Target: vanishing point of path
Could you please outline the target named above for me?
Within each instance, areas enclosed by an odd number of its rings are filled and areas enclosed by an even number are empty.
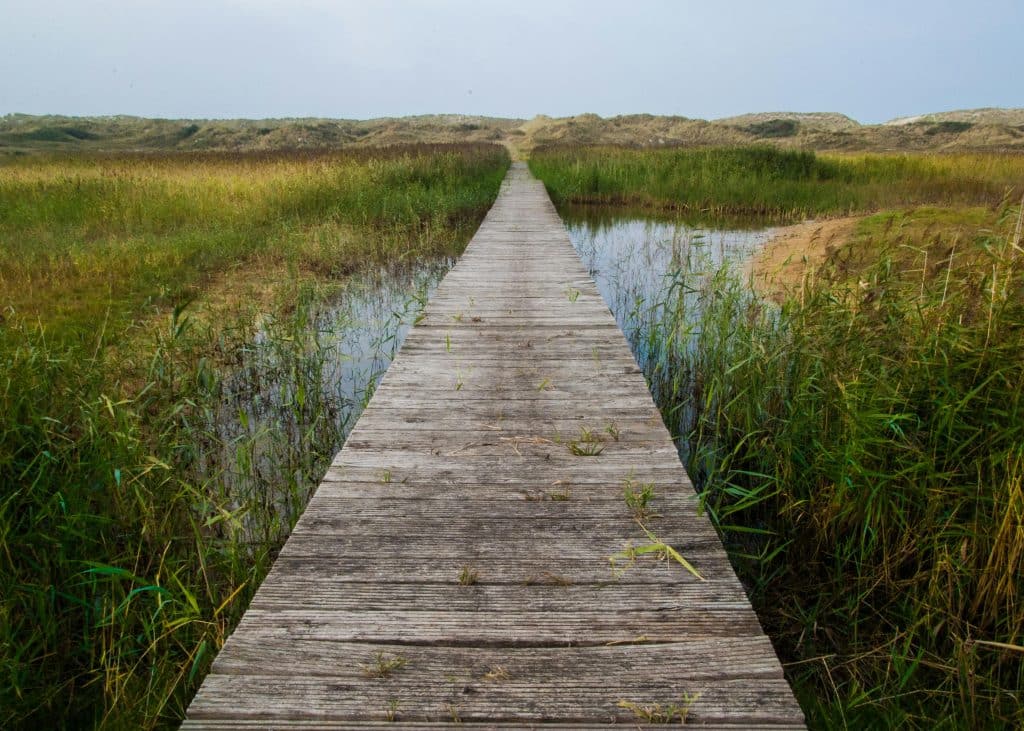
[[[591,727],[614,722],[630,725],[678,721],[713,727],[802,727],[802,714],[711,523],[697,511],[697,500],[627,344],[576,253],[542,185],[516,162],[496,202],[461,260],[442,282],[308,506],[241,622],[225,645],[188,711],[187,729],[433,727],[444,725]],[[694,566],[703,581],[664,551],[630,551],[656,542],[667,543]],[[632,510],[623,497],[627,487],[637,495]],[[645,508],[640,495],[654,490]]]

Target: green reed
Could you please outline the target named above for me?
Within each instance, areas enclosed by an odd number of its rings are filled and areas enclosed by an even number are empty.
[[[1006,202],[1019,199],[1024,159],[998,156],[819,155],[763,149],[645,150],[615,148],[555,148],[538,152],[530,163],[560,204],[591,203],[682,211],[707,218],[728,213],[764,213],[783,218],[925,204],[923,208],[882,212],[861,222],[852,241],[834,251],[780,306],[754,291],[739,271],[678,264],[655,300],[637,299],[626,328],[666,422],[676,436],[690,474],[781,657],[812,728],[1006,728],[1024,724],[1024,571],[1024,277],[1021,242],[1021,208]]]
[[[495,145],[412,145],[375,152],[154,154],[20,157],[0,162],[0,306],[16,316],[43,319],[53,334],[92,332],[97,323],[113,317],[120,321],[165,310],[201,293],[226,274],[233,280],[249,270],[292,269],[336,278],[356,269],[424,256],[451,256],[465,243],[465,234],[486,212],[507,166],[507,152]]]
[[[322,395],[325,367],[338,357],[315,324],[314,314],[327,292],[321,282],[403,261],[415,267],[459,250],[497,192],[509,159],[502,148],[445,146],[381,151],[376,154],[145,156],[21,159],[0,167],[0,273],[5,307],[0,328],[0,686],[0,726],[147,728],[176,725],[215,653],[238,620],[308,496],[344,437],[352,404]],[[270,314],[242,303],[228,318],[192,317],[188,299],[211,297],[253,268],[261,273],[286,268],[290,283]],[[256,425],[243,407],[233,417],[244,427],[227,433],[217,427],[225,403],[273,403],[274,417]],[[392,322],[381,335],[382,351],[395,343]],[[262,333],[260,350],[251,344],[254,332]]]
[[[530,156],[531,171],[544,181],[556,204],[601,204],[681,211],[706,218],[755,215],[792,220],[814,215],[846,213],[898,205],[926,203],[971,204],[999,200],[1009,186],[1019,185],[1024,176],[1024,157],[988,155],[941,156],[885,154],[830,155],[763,147],[671,148],[637,148],[590,146],[540,148]]]
[[[843,268],[820,272],[780,308],[753,293],[741,275],[724,267],[705,281],[677,270],[641,335],[646,369],[664,418],[679,438],[702,502],[725,538],[731,557],[752,592],[752,601],[787,666],[787,672],[814,727],[1000,728],[1024,722],[1020,695],[1024,682],[1024,467],[1024,264],[1018,231],[1019,209],[1006,208],[996,229],[960,246],[973,264],[957,268],[949,256],[927,279],[906,264],[905,248],[883,238],[874,242],[878,259],[852,280]]]

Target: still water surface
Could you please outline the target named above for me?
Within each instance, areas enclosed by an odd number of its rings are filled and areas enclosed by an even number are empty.
[[[333,455],[340,448],[425,303],[453,262],[441,261],[396,271],[383,271],[350,280],[334,300],[305,314],[308,337],[300,341],[271,322],[246,350],[241,367],[222,384],[220,406],[210,417],[211,445],[205,456],[210,471],[219,474],[218,484],[241,506],[259,500],[263,509],[280,515],[283,527],[299,513]],[[659,316],[658,304],[683,283],[688,315],[697,316],[702,285],[723,263],[741,264],[766,243],[773,231],[765,227],[710,227],[634,216],[613,217],[568,211],[563,213],[570,239],[630,343],[638,362],[648,374],[654,365],[645,346],[651,327]]]
[[[771,238],[775,230],[762,223],[745,227],[718,224],[715,228],[676,220],[661,220],[633,216],[619,217],[576,211],[562,213],[573,245],[630,343],[639,364],[646,370],[650,365],[646,343],[650,328],[660,312],[658,305],[678,294],[685,296],[687,316],[695,322],[699,316],[702,294],[712,275],[725,265],[738,269]]]

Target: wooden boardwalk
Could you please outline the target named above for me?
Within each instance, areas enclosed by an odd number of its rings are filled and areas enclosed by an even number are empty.
[[[188,711],[187,729],[422,727],[448,725],[589,727],[615,722],[635,725],[668,720],[717,727],[801,728],[804,719],[710,522],[696,511],[696,498],[624,338],[576,255],[542,184],[516,163],[489,215],[456,267],[445,278],[311,501],[241,623],[227,642]],[[658,552],[609,558],[653,541],[643,528],[690,560],[704,580]],[[655,491],[640,525],[623,497],[628,483],[634,492]]]

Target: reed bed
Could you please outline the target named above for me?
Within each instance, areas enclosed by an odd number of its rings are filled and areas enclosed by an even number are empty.
[[[1019,162],[985,159],[937,158],[912,161],[944,183],[909,186],[849,205],[915,200],[917,194],[982,205],[880,214],[866,221],[852,244],[838,249],[780,307],[756,293],[737,268],[675,265],[657,298],[636,302],[626,325],[664,418],[677,438],[689,471],[744,583],[813,728],[1009,728],[1024,724],[1024,548],[1024,258],[1021,211],[1000,176]],[[619,195],[632,204],[650,194],[656,204],[665,200],[641,187],[673,158],[703,159],[694,151],[611,151],[612,157],[654,160],[653,169],[631,178],[641,189]],[[581,180],[606,150],[560,158],[540,156],[534,168],[543,175],[560,160],[547,185],[557,191],[564,180]],[[897,160],[835,160],[835,164],[897,169],[909,163]],[[783,215],[795,199],[770,191],[762,194]],[[813,171],[817,159],[799,152],[793,159]],[[962,191],[945,186],[978,174]],[[700,200],[722,201],[716,192]]]
[[[958,205],[982,204],[999,199],[1007,189],[1024,181],[1024,156],[875,154],[823,155],[808,151],[790,151],[767,147],[703,148],[637,148],[596,146],[538,148],[529,159],[532,172],[544,181],[556,204],[629,206],[654,211],[678,211],[698,217],[760,216],[786,222],[812,216],[848,213],[917,204]]]
[[[657,324],[648,334],[654,387],[666,418],[686,445],[688,470],[700,487],[704,504],[722,532],[766,628],[788,665],[788,672],[815,726],[994,728],[1021,724],[1024,681],[1024,610],[1021,605],[1024,498],[1024,281],[1020,251],[1008,235],[977,242],[989,264],[951,279],[903,278],[891,262],[903,252],[882,246],[882,258],[852,283],[844,273],[822,273],[805,287],[802,300],[790,300],[779,311],[757,298],[739,275],[724,269],[699,291],[697,322],[679,306],[681,296],[670,291]]]
[[[0,167],[0,304],[8,316],[42,319],[52,334],[91,333],[97,323],[112,318],[122,320],[162,311],[204,292],[220,274],[238,279],[248,270],[291,268],[335,278],[351,271],[423,256],[452,256],[466,241],[465,228],[472,228],[488,208],[501,177],[505,152],[493,145],[411,146],[369,152],[155,154],[9,158]]]
[[[1,726],[148,728],[176,724],[221,642],[238,620],[300,509],[344,437],[352,404],[322,395],[325,367],[338,358],[315,316],[334,282],[401,262],[416,268],[458,253],[492,201],[509,162],[504,149],[493,146],[417,146],[370,152],[254,155],[133,155],[12,159],[0,166],[0,285],[4,307],[0,329],[0,605],[0,719]],[[263,309],[239,303],[205,318],[190,315],[195,306],[251,274],[285,276],[289,285]],[[250,429],[258,414],[241,407],[229,417],[244,428],[222,431],[224,404],[275,403],[274,418]],[[385,351],[398,326],[390,323],[380,335]]]

